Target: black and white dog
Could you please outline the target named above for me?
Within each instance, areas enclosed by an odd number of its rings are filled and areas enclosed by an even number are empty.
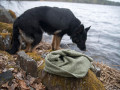
[[[63,36],[63,35],[67,34],[72,39],[73,43],[76,43],[79,49],[84,50],[86,50],[86,46],[85,43],[87,39],[87,33],[90,28],[91,27],[85,28],[84,27],[81,23],[74,15],[69,9],[53,7],[43,6],[39,7],[37,7],[30,9],[26,11],[20,16],[16,19],[13,25],[13,31],[12,42],[12,46],[10,50],[6,50],[7,52],[11,54],[15,54],[19,49],[21,46],[21,41],[25,41],[27,44],[26,52],[29,51],[34,50],[34,47],[38,44],[39,44],[42,38],[43,32],[54,35],[53,38],[52,45],[52,49],[55,50],[59,49],[60,42]]]

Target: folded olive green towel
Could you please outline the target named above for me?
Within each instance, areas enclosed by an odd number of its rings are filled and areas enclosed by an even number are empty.
[[[93,62],[92,58],[89,57],[85,55],[75,51],[74,50],[62,49],[63,50],[59,50],[51,52],[45,57],[45,66],[44,70],[47,72],[58,75],[66,77],[73,77],[80,78],[84,77],[87,73],[89,69],[90,68],[94,69],[94,66],[92,64],[92,60]]]

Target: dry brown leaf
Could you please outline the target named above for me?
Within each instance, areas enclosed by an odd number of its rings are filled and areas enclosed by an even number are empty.
[[[26,84],[24,80],[18,80],[19,84],[19,85],[22,89],[29,90],[31,89],[26,85]]]
[[[15,90],[15,88],[19,85],[16,83],[14,83],[10,86],[9,86],[8,90]]]
[[[37,67],[40,67],[44,62],[42,59],[41,61],[37,61]]]
[[[27,80],[27,85],[32,85],[33,83],[33,82],[37,79],[29,75],[28,74],[26,80],[27,78],[26,82]]]
[[[7,88],[9,88],[8,83],[7,81],[6,83],[2,85],[2,87]]]
[[[33,83],[35,80],[34,76],[33,78],[32,76],[30,79],[30,85],[33,84]]]
[[[45,88],[42,84],[42,83],[37,84],[37,83],[33,85],[33,89],[34,88],[37,90],[45,90]]]
[[[23,73],[19,72],[18,73],[14,75],[16,79],[18,79],[22,80],[22,74]]]

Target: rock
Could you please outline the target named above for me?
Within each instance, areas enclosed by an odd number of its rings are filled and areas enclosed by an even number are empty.
[[[17,57],[18,63],[22,69],[26,71],[26,73],[32,75],[30,76],[36,77],[37,75],[37,65],[36,61],[29,57],[24,51],[20,51],[19,53],[18,51],[18,59]]]
[[[8,81],[12,80],[13,79],[13,75],[11,71],[9,69],[8,71],[1,73],[0,74],[0,86]]]
[[[14,21],[14,17],[13,19],[12,16],[10,14],[4,7],[0,6],[0,15],[1,19],[0,17],[0,22],[11,23],[15,22]]]
[[[11,34],[9,33],[0,33],[0,50],[5,50],[10,48],[11,46]]]
[[[8,49],[10,49],[11,45],[11,36],[10,35],[6,35],[6,36],[3,41],[4,43],[5,50]]]
[[[3,39],[2,35],[0,35],[0,50],[4,50],[3,45],[4,47]]]
[[[94,73],[90,70],[89,70],[87,75],[83,78],[71,78],[63,77],[51,74],[48,73],[42,70],[40,70],[38,76],[40,77],[41,81],[47,88],[47,90],[105,90],[104,86],[103,85],[100,80],[98,80]]]
[[[102,70],[98,67],[96,67],[96,72],[95,73],[97,77],[100,77],[101,71]]]
[[[63,43],[62,44],[61,42],[60,47],[66,49],[70,49],[68,45]]]

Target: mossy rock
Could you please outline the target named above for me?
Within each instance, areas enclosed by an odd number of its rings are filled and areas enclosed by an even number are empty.
[[[0,33],[0,50],[5,50],[10,48],[11,46],[11,33]]]
[[[13,24],[11,24],[0,22],[0,33],[4,32],[2,31],[5,30],[9,33],[12,33],[13,28]]]
[[[1,8],[0,9],[0,22],[11,23],[13,23],[15,19],[11,16],[9,12],[3,7]]]
[[[103,85],[100,80],[98,80],[94,73],[90,70],[89,70],[87,75],[83,78],[78,78],[80,79],[76,78],[68,78],[55,75],[51,74],[48,73],[42,70],[40,70],[38,75],[41,79],[42,83],[46,86],[48,90],[105,90],[105,89]]]
[[[13,10],[8,10],[8,11],[12,17],[12,18],[16,19],[16,15],[15,12],[11,11]]]
[[[44,66],[44,62],[46,61],[44,61],[42,65],[38,67],[38,78],[39,76],[42,82],[47,88],[49,90],[105,90],[104,86],[103,85],[100,80],[98,80],[95,74],[90,70],[89,70],[87,75],[83,78],[76,78],[72,77],[74,78],[69,78],[56,75],[48,73],[43,70]],[[40,58],[41,56],[34,54],[30,54],[32,55],[28,54],[34,58],[32,59],[36,59],[37,57],[37,59],[36,61],[45,60],[43,59]],[[38,60],[39,57],[40,60]]]
[[[41,62],[41,64],[39,68],[38,66],[38,71],[44,68],[45,64],[45,62],[44,58],[40,57],[42,56],[35,53],[25,53],[37,62],[37,63],[40,62]]]

